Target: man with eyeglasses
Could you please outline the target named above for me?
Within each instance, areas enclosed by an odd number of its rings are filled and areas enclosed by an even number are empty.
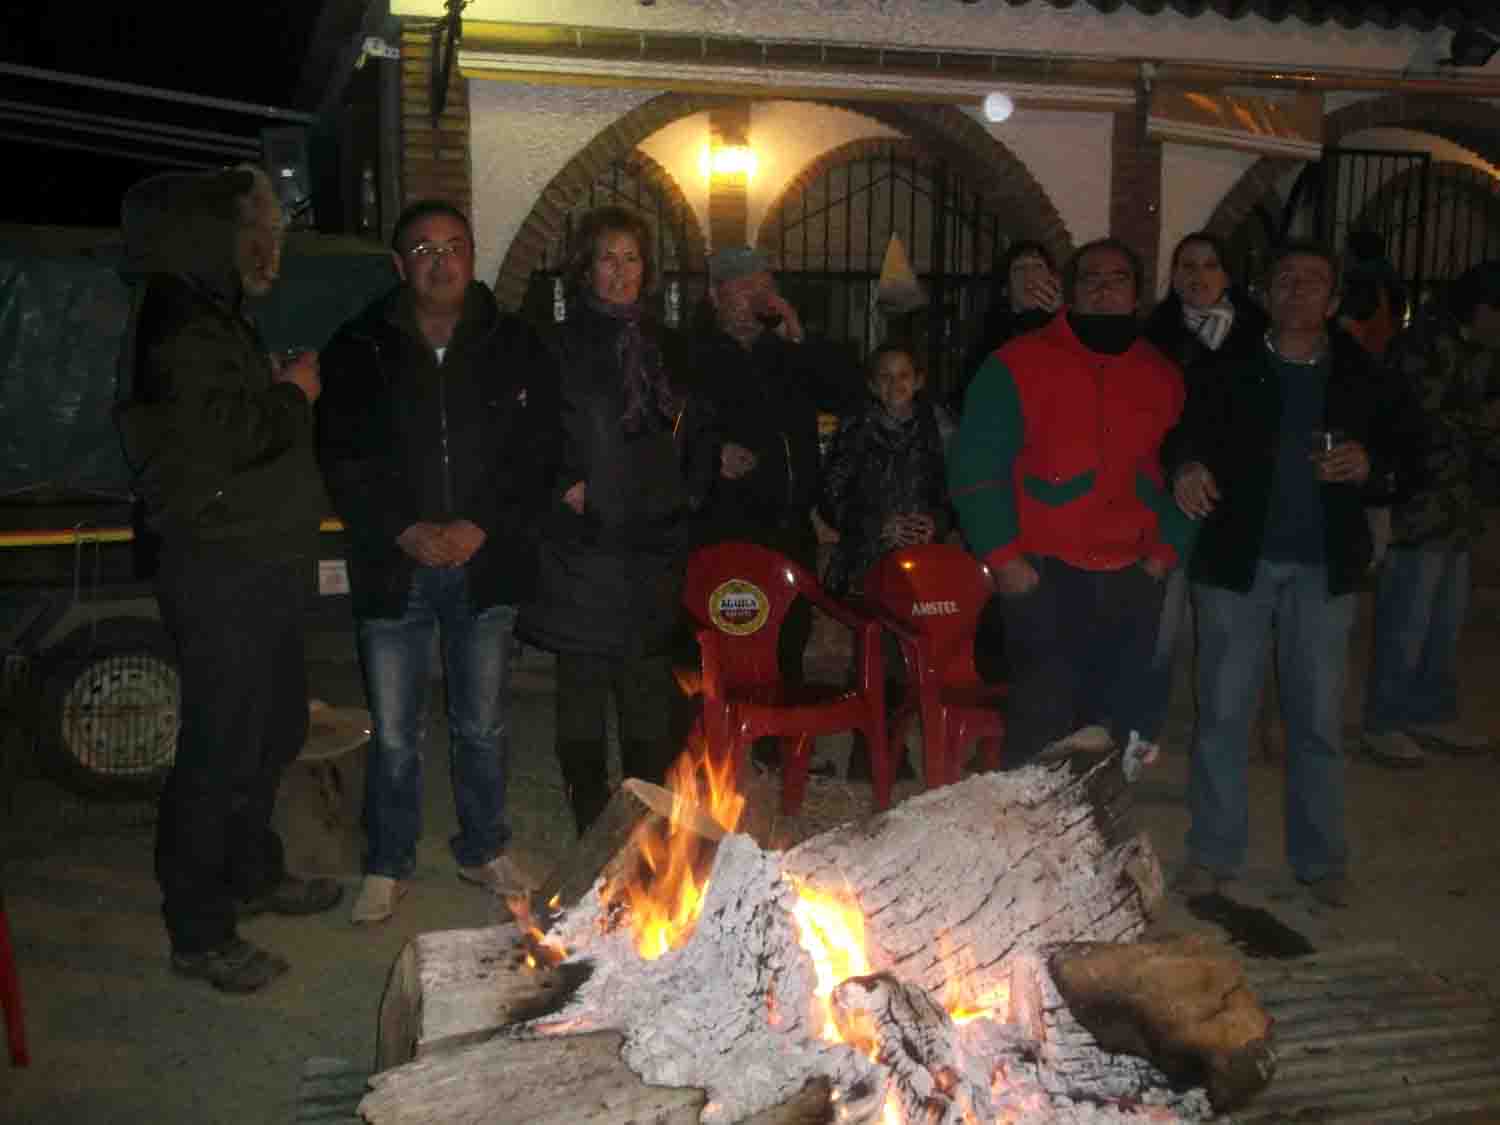
[[[1175,563],[1186,525],[1164,492],[1159,456],[1160,441],[1177,419],[1185,396],[1179,370],[1140,336],[1136,317],[1141,271],[1136,253],[1117,239],[1103,239],[1081,247],[1063,273],[1066,310],[1043,327],[1008,342],[986,360],[971,384],[950,462],[950,489],[969,548],[990,566],[1001,598],[1011,682],[1007,719],[1007,765],[1020,766],[1038,757],[1083,725],[1101,720],[1120,747],[1129,777],[1155,756],[1155,737],[1140,680],[1149,666],[1164,589],[1162,579]]]
[[[1284,848],[1291,871],[1318,905],[1341,908],[1349,903],[1342,741],[1345,677],[1356,595],[1374,556],[1365,506],[1388,502],[1414,479],[1409,413],[1398,384],[1378,373],[1359,344],[1330,324],[1338,305],[1337,264],[1329,251],[1313,243],[1293,243],[1275,253],[1269,265],[1269,329],[1258,353],[1230,359],[1195,382],[1181,424],[1168,439],[1165,457],[1176,502],[1200,527],[1189,569],[1198,622],[1198,719],[1188,792],[1187,861],[1174,886],[1184,898],[1215,893],[1240,874],[1249,848],[1247,749],[1274,624],[1280,705],[1287,732]]]
[[[391,917],[414,869],[421,828],[422,757],[434,638],[440,637],[446,686],[449,757],[459,832],[449,843],[461,878],[502,896],[523,891],[531,877],[511,856],[506,801],[510,741],[509,684],[516,606],[529,594],[535,562],[529,536],[553,476],[561,442],[557,373],[540,337],[522,318],[499,311],[492,290],[474,279],[474,244],[467,216],[447,202],[426,199],[406,207],[394,226],[392,260],[401,284],[342,327],[322,356],[325,392],[318,408],[318,452],[334,505],[348,530],[350,584],[373,727],[363,818],[367,839],[365,875],[350,918],[355,924],[375,924]]]

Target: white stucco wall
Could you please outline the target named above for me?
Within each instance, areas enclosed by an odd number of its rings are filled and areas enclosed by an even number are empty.
[[[978,110],[969,111],[1026,166],[1058,211],[1075,245],[1109,234],[1112,151],[1112,115],[1105,113],[1022,109],[1003,123],[986,123]]]
[[[1170,256],[1178,241],[1186,234],[1203,228],[1222,199],[1259,158],[1257,154],[1228,149],[1197,146],[1168,142],[1163,145],[1161,177],[1161,230],[1158,251],[1157,296],[1163,295],[1170,281]]]
[[[492,282],[515,234],[547,184],[591,140],[622,115],[658,95],[660,91],[525,85],[472,80],[469,84],[471,123],[471,153],[473,184],[473,219],[476,241],[476,277]]]

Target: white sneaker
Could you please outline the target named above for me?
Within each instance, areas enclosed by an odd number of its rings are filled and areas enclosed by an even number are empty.
[[[1365,733],[1363,741],[1368,754],[1379,763],[1395,768],[1421,768],[1425,763],[1427,755],[1420,745],[1407,734],[1400,731],[1394,730],[1382,733]]]
[[[371,925],[386,921],[393,915],[396,905],[406,892],[405,883],[385,875],[365,875],[350,915],[351,922],[356,925]]]
[[[484,887],[500,898],[527,894],[534,886],[533,880],[519,867],[509,855],[502,853],[483,865],[459,867],[459,877],[465,881]]]
[[[1491,739],[1486,735],[1471,731],[1456,722],[1437,724],[1414,724],[1405,728],[1407,733],[1429,744],[1435,749],[1452,754],[1476,754],[1488,751],[1491,747]]]
[[[1114,743],[1107,729],[1103,725],[1094,724],[1079,729],[1060,741],[1059,748],[1069,752],[1106,753],[1113,749]]]
[[[1157,744],[1141,738],[1136,730],[1132,730],[1129,735],[1129,741],[1121,756],[1121,765],[1126,781],[1132,783],[1138,779],[1146,768],[1158,760],[1160,752]]]

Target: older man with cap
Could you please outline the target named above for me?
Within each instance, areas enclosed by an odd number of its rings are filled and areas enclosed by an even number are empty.
[[[811,568],[815,563],[816,541],[811,513],[817,494],[819,474],[817,411],[820,404],[836,410],[845,405],[829,388],[854,387],[859,379],[851,358],[832,342],[806,338],[797,311],[778,291],[764,253],[746,246],[721,249],[710,258],[708,300],[714,320],[702,326],[694,342],[692,367],[715,422],[720,470],[698,515],[697,543],[744,539],[779,551]],[[781,672],[789,682],[800,682],[802,653],[811,629],[810,613],[800,604],[782,627]]]

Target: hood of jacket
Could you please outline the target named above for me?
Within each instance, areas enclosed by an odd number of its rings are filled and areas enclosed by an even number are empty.
[[[132,282],[154,273],[168,273],[188,278],[234,306],[243,292],[236,257],[237,236],[242,220],[242,202],[254,189],[254,175],[247,170],[229,169],[210,173],[167,173],[142,181],[127,191],[121,203],[121,228],[124,245],[123,275]]]

